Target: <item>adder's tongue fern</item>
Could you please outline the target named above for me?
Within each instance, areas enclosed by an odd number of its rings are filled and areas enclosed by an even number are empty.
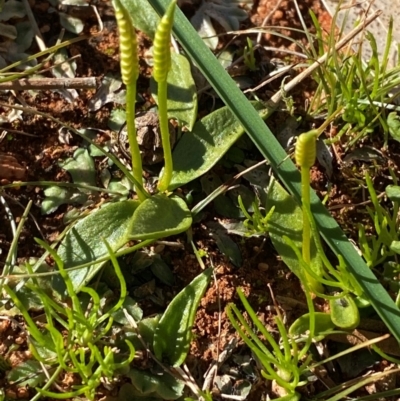
[[[168,123],[167,104],[167,79],[168,73],[171,67],[171,60],[170,39],[173,22],[174,10],[175,10],[176,0],[172,0],[165,14],[158,25],[155,34],[153,46],[153,54],[154,62],[153,77],[158,85],[158,107],[161,135],[165,164],[164,169],[158,184],[158,189],[162,192],[167,190],[171,180],[173,169]]]
[[[316,158],[316,142],[318,135],[318,130],[313,130],[302,134],[298,138],[295,150],[295,156],[296,164],[301,168],[301,184],[302,196],[303,218],[303,232],[302,251],[304,262],[309,265],[311,261],[310,251],[311,239],[311,230],[308,215],[305,209],[310,210],[310,168],[314,165]],[[323,293],[324,291],[322,284],[305,272],[305,276],[311,291],[318,293]]]
[[[126,118],[128,134],[132,163],[133,178],[135,179],[135,186],[139,198],[142,202],[148,195],[144,190],[142,184],[142,164],[140,152],[136,136],[135,121],[136,82],[139,75],[136,34],[128,13],[119,0],[113,0],[113,3],[120,36],[120,63],[122,79],[127,88],[126,103]],[[172,28],[176,0],[173,0],[169,6],[166,13],[162,18],[156,29],[154,41],[154,65],[153,76],[158,85],[158,106],[161,136],[165,162],[165,166],[158,185],[159,190],[162,192],[167,190],[171,180],[173,168],[172,161],[172,155],[170,143],[168,122],[167,105],[167,78],[171,65],[170,37]]]
[[[136,87],[136,83],[139,73],[137,47],[136,33],[131,21],[128,13],[119,0],[114,0],[113,4],[119,32],[120,40],[120,64],[122,80],[126,87],[126,118],[128,137],[132,162],[132,171],[135,182],[135,187],[138,197],[142,201],[148,197],[142,185],[142,162],[139,147],[136,136],[135,117]]]

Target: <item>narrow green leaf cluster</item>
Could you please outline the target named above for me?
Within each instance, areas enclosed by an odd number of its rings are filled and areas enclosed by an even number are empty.
[[[174,0],[170,4],[165,14],[162,18],[157,28],[155,35],[153,46],[154,67],[153,74],[155,81],[159,83],[167,80],[168,71],[171,69],[171,64],[170,37],[173,23],[173,19],[176,1]]]
[[[383,206],[374,187],[374,183],[367,170],[365,174],[366,183],[369,194],[371,200],[372,206],[366,208],[372,224],[375,230],[375,234],[367,234],[368,228],[363,224],[358,224],[359,241],[358,241],[361,252],[368,266],[372,268],[387,263],[394,255],[399,253],[391,246],[400,239],[398,212],[400,207],[398,199],[393,194],[393,190],[397,186],[390,186],[386,188],[386,193],[388,197],[392,202],[392,209],[389,211]],[[395,184],[397,180],[396,173],[393,171],[391,175]]]
[[[137,59],[138,59],[137,52],[137,43],[136,34],[127,12],[118,1],[120,0],[114,0],[115,15],[119,31],[120,43],[120,66],[123,83],[127,86],[136,83],[139,73]]]
[[[85,293],[89,299],[88,306],[79,298],[65,268],[63,262],[52,248],[42,241],[37,240],[53,258],[58,268],[68,294],[68,304],[54,301],[43,289],[34,274],[30,265],[26,263],[26,268],[32,276],[31,289],[42,301],[46,318],[46,328],[41,328],[33,320],[13,289],[5,284],[4,289],[24,316],[30,333],[29,349],[36,360],[49,369],[52,373],[42,388],[37,388],[38,393],[31,400],[36,401],[42,396],[58,399],[65,399],[83,395],[90,400],[94,400],[98,388],[104,379],[112,380],[117,370],[128,366],[134,358],[135,350],[132,344],[127,340],[125,342],[128,349],[127,356],[122,358],[116,357],[116,348],[107,345],[107,336],[113,324],[113,314],[122,308],[127,295],[126,284],[114,253],[106,242],[106,246],[120,284],[120,298],[106,313],[103,309],[107,299],[100,297],[93,288],[84,287],[80,290]],[[71,391],[61,393],[52,391],[52,385],[58,381],[59,377],[68,373],[76,374],[80,379],[80,383],[71,387]]]
[[[262,365],[261,375],[268,380],[274,380],[281,388],[285,390],[287,397],[291,396],[290,400],[299,400],[301,396],[297,393],[296,388],[305,384],[301,379],[301,375],[308,367],[311,360],[311,356],[305,357],[311,344],[311,338],[313,337],[315,322],[313,316],[314,313],[310,297],[306,298],[312,314],[309,323],[310,335],[301,351],[298,346],[294,338],[290,336],[283,323],[282,318],[279,313],[275,320],[279,333],[281,343],[277,343],[273,337],[266,329],[264,325],[259,319],[247,300],[240,288],[237,288],[237,292],[242,303],[252,322],[255,327],[251,327],[237,307],[232,303],[228,304],[226,311],[228,317],[231,323],[242,339],[250,348]],[[271,348],[271,352],[257,335],[257,331],[265,338]]]

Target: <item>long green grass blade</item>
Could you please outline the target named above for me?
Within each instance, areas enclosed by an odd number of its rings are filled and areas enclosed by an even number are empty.
[[[186,52],[201,71],[227,106],[231,109],[257,147],[269,161],[275,173],[282,181],[288,190],[300,204],[301,200],[301,194],[300,173],[289,158],[283,161],[286,157],[286,153],[264,122],[258,115],[256,111],[211,52],[204,44],[199,36],[181,11],[177,8],[173,30],[174,34]],[[336,253],[342,255],[347,265],[358,281],[375,309],[397,340],[400,341],[400,312],[388,294],[362,259],[336,222],[319,200],[316,194],[312,191],[311,198],[311,210],[323,238]],[[160,16],[164,14],[169,0],[148,0]],[[271,114],[274,112],[276,105],[271,104]],[[123,4],[130,0],[122,0]]]

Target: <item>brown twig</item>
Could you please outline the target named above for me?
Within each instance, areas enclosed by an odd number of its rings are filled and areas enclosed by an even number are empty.
[[[330,55],[332,55],[332,52],[327,52],[301,73],[289,82],[278,92],[271,98],[271,103],[277,105],[282,99],[285,93],[289,92],[291,90],[307,77],[309,76],[327,60]],[[341,39],[335,46],[335,51],[337,51],[343,47],[347,44],[356,36],[364,30],[368,25],[382,14],[382,11],[377,11],[367,18],[348,34]]]
[[[71,89],[94,89],[98,86],[95,77],[86,77],[84,78],[49,78],[27,79],[22,79],[6,82],[0,83],[0,90],[14,90],[18,91],[25,90],[48,90]]]

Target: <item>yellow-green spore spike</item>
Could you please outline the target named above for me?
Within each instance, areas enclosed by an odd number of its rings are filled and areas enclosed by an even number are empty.
[[[120,46],[120,65],[122,80],[126,86],[136,83],[139,73],[138,62],[136,33],[129,16],[127,12],[118,0],[114,0],[115,15],[119,32]]]
[[[165,164],[158,185],[159,192],[163,192],[167,190],[172,177],[173,168],[172,153],[170,143],[168,124],[167,95],[167,81],[168,73],[171,67],[171,58],[170,39],[176,2],[176,0],[172,0],[165,14],[161,19],[156,30],[153,47],[153,56],[154,60],[153,77],[158,85],[157,91],[158,93],[158,110],[159,116],[161,137]]]
[[[143,188],[142,183],[142,163],[140,151],[136,136],[135,117],[136,89],[136,82],[139,74],[136,33],[127,10],[123,7],[119,0],[114,0],[113,4],[119,32],[120,40],[120,65],[122,80],[126,87],[126,121],[129,144],[132,162],[132,174],[135,181],[135,189],[140,201],[146,200],[147,196],[146,192]]]
[[[154,63],[153,76],[156,82],[166,81],[168,73],[171,67],[171,60],[170,39],[176,2],[176,0],[173,0],[170,4],[166,12],[157,27],[153,45],[153,53]]]
[[[298,137],[295,149],[295,157],[296,163],[299,167],[304,168],[310,169],[314,165],[316,158],[316,142],[318,134],[318,130],[314,130],[302,134]]]
[[[295,153],[296,164],[300,167],[301,171],[302,206],[303,208],[303,234],[302,255],[305,263],[310,265],[311,259],[310,251],[311,241],[311,231],[307,213],[304,208],[307,208],[311,215],[310,206],[310,168],[314,165],[316,158],[316,143],[318,135],[318,130],[312,130],[299,136],[296,144]],[[317,293],[323,293],[324,291],[322,284],[306,273],[305,274],[308,284],[312,292]]]

